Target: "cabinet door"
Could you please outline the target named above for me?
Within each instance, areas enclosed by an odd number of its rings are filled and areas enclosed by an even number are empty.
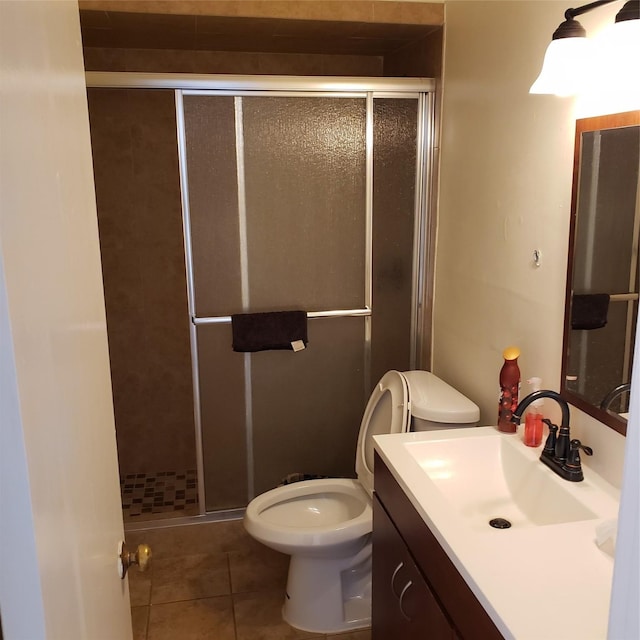
[[[398,637],[404,640],[425,640],[452,640],[455,636],[453,629],[414,562],[403,540],[381,504],[376,498],[374,502],[373,555],[372,640],[387,640],[393,637]]]

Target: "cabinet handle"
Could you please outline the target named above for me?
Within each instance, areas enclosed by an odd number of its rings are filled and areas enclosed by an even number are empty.
[[[403,608],[403,598],[408,589],[412,586],[412,582],[413,581],[409,580],[402,590],[399,597],[399,605],[400,611],[403,616],[407,621],[411,621],[411,619],[406,613]]]
[[[402,568],[404,567],[404,563],[401,561],[397,566],[392,575],[390,583],[391,589],[392,592],[394,596],[399,597],[399,595],[396,591],[394,585],[395,580],[397,575]]]

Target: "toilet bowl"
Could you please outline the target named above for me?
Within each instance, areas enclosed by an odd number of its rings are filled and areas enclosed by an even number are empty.
[[[413,419],[421,429],[448,426],[470,426],[478,422],[479,410],[471,401],[429,372],[406,372],[388,371],[377,384],[369,399],[361,422],[356,455],[356,479],[317,479],[292,483],[263,493],[250,502],[245,513],[244,526],[249,534],[263,544],[291,556],[283,614],[284,621],[302,630],[320,633],[334,633],[369,626],[371,613],[371,551],[374,436],[385,433],[401,433],[407,431],[412,421],[413,396],[418,398]],[[424,402],[435,408],[435,413],[430,413]],[[446,407],[440,400],[445,397]]]

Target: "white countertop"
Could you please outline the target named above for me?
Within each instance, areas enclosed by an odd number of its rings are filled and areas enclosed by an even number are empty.
[[[602,640],[606,638],[614,558],[595,544],[596,525],[617,517],[620,492],[586,467],[584,482],[572,483],[561,479],[539,462],[543,472],[550,474],[587,504],[598,518],[565,523],[495,529],[473,526],[452,505],[408,450],[404,443],[431,441],[452,438],[496,436],[495,427],[472,428],[375,436],[375,447],[417,511],[439,542],[499,630],[507,639],[528,640],[564,640],[570,637],[582,640]],[[522,447],[524,455],[532,461],[539,457],[541,448],[527,448],[517,435],[500,434],[500,438],[508,438],[513,445]],[[552,494],[543,498],[553,500]]]

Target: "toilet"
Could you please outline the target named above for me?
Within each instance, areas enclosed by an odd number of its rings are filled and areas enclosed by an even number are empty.
[[[418,431],[448,428],[478,426],[479,409],[473,402],[430,372],[422,371],[389,371],[379,381],[371,394],[362,419],[357,446],[355,467],[357,479],[330,478],[297,482],[276,488],[258,496],[249,503],[244,518],[245,529],[255,539],[273,549],[291,556],[283,613],[284,620],[292,626],[305,631],[321,633],[335,633],[369,626],[371,615],[371,550],[374,435],[402,432],[412,429]]]

